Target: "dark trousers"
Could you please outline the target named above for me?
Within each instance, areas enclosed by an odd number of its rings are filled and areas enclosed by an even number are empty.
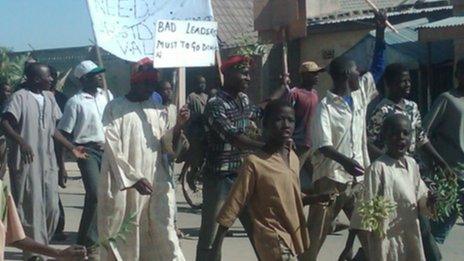
[[[8,150],[7,141],[5,137],[4,136],[0,136],[0,179],[4,180],[3,179],[7,169],[7,158]]]
[[[102,155],[102,151],[86,145],[86,151],[88,155],[88,159],[80,159],[77,161],[81,174],[86,194],[85,197],[84,207],[79,227],[77,243],[84,246],[89,247],[93,246],[98,241],[97,222],[97,193],[100,176],[100,172]]]
[[[65,224],[65,214],[61,199],[60,197],[59,199],[59,211],[60,211],[58,224],[56,229],[55,234],[60,234],[64,232]]]
[[[205,177],[203,181],[203,194],[202,215],[201,226],[199,234],[199,239],[197,247],[196,260],[199,261],[208,261],[208,257],[215,239],[219,226],[216,219],[222,207],[227,199],[230,190],[234,182],[234,177],[222,177],[216,176],[214,177]],[[253,246],[252,235],[252,225],[250,217],[245,208],[239,218]]]
[[[435,240],[434,236],[432,235],[430,222],[428,218],[424,217],[423,215],[419,215],[420,231],[421,229],[422,240],[424,251],[425,256],[427,261],[438,261],[442,259],[442,257],[436,241]]]

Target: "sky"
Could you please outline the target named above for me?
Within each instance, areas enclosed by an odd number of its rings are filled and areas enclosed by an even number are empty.
[[[90,16],[87,9],[86,0],[0,0],[0,46],[10,48],[15,51],[31,51],[30,44],[34,50],[74,47],[90,45],[94,38],[93,35]]]

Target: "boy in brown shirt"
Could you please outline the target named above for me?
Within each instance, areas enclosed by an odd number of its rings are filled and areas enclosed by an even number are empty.
[[[248,156],[238,173],[238,177],[231,190],[228,198],[217,218],[220,227],[215,239],[210,260],[220,260],[220,248],[227,229],[232,225],[243,209],[247,208],[252,220],[253,234],[253,239],[260,260],[296,260],[299,255],[309,248],[309,238],[303,209],[303,205],[317,201],[330,201],[333,195],[325,195],[301,198],[299,171],[299,160],[294,151],[290,148],[291,140],[295,125],[295,118],[294,111],[290,104],[283,101],[272,101],[266,107],[263,120],[265,131],[266,144],[263,150]]]

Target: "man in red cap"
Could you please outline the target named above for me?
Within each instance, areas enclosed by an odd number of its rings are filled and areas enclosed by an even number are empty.
[[[223,63],[221,70],[224,75],[224,84],[215,97],[211,98],[206,105],[205,111],[207,147],[206,156],[206,169],[204,173],[202,219],[197,250],[196,260],[201,261],[208,259],[218,227],[216,220],[219,211],[224,203],[236,177],[236,172],[245,157],[250,151],[262,148],[265,144],[247,135],[247,131],[254,126],[253,120],[258,119],[261,113],[261,108],[252,105],[244,91],[248,88],[250,80],[250,58],[243,56],[233,56]],[[248,213],[244,212],[239,219],[247,232],[251,231]],[[272,99],[278,98],[277,91]]]
[[[185,261],[174,226],[175,204],[175,193],[169,173],[163,165],[163,153],[174,153],[172,148],[189,116],[189,109],[181,108],[175,127],[169,130],[165,110],[151,101],[150,97],[154,91],[156,79],[151,66],[140,66],[131,76],[131,89],[127,95],[115,99],[108,104],[103,115],[103,125],[105,132],[105,147],[103,158],[98,200],[99,204],[98,213],[98,230],[101,242],[101,260],[174,260]],[[130,227],[124,233],[126,240],[110,240],[127,226]]]

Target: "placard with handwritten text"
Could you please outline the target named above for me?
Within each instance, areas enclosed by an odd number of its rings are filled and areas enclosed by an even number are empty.
[[[164,19],[173,20],[213,21],[213,12],[210,0],[87,0],[88,5],[95,33],[99,46],[122,59],[135,62],[145,57],[153,57],[155,30],[156,21]]]
[[[211,66],[215,64],[215,53],[218,49],[217,32],[217,23],[208,21],[191,21],[169,20],[160,20],[156,23],[154,45],[154,67],[159,68],[182,67],[194,67]]]

